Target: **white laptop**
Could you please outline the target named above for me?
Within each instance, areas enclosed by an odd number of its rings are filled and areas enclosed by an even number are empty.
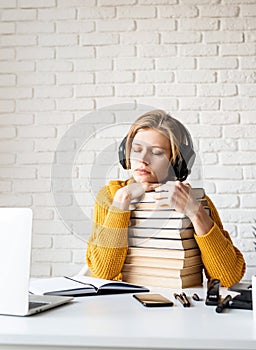
[[[73,297],[51,296],[45,296],[29,295],[30,264],[31,254],[32,230],[32,210],[29,208],[0,208],[0,297],[0,314],[10,315],[25,316],[30,315],[61,305],[70,301]]]

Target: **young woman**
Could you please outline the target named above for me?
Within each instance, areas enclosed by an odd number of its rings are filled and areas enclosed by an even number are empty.
[[[123,141],[119,151],[120,163],[126,168],[131,170],[132,178],[126,181],[113,180],[99,191],[94,208],[94,216],[93,231],[89,240],[86,255],[88,266],[93,276],[106,279],[122,279],[121,273],[128,249],[128,229],[130,218],[130,208],[131,201],[141,198],[145,192],[155,190],[155,198],[160,204],[166,204],[189,217],[194,227],[195,233],[195,239],[201,252],[202,260],[207,278],[218,278],[223,286],[230,286],[241,279],[245,271],[245,264],[242,254],[233,244],[229,235],[224,229],[217,211],[210,198],[206,196],[210,209],[211,215],[207,213],[202,205],[195,199],[191,193],[189,184],[183,182],[190,172],[195,156],[191,139],[187,129],[178,121],[161,110],[154,110],[141,116],[133,123],[127,136]]]

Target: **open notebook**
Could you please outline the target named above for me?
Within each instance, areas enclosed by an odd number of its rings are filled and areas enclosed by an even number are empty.
[[[120,281],[107,280],[85,276],[78,275],[73,277],[65,277],[43,278],[31,279],[29,289],[31,293],[43,295],[51,295],[74,296],[98,295],[105,294],[110,294],[147,292],[150,290],[143,286],[128,283]]]

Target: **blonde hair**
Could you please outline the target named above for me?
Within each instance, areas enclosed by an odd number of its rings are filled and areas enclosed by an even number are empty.
[[[181,157],[179,148],[181,144],[185,144],[187,141],[187,133],[185,127],[177,120],[169,115],[169,114],[162,110],[154,110],[144,114],[137,118],[135,122],[132,125],[127,136],[126,145],[126,165],[128,170],[130,167],[130,156],[132,144],[133,139],[138,132],[142,129],[153,129],[163,133],[169,139],[170,143],[171,156],[170,163],[173,165],[177,159]]]

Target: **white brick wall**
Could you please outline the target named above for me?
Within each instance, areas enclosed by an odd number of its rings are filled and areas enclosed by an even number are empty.
[[[84,263],[85,242],[90,232],[90,221],[83,223],[84,216],[90,217],[96,189],[109,177],[125,176],[124,172],[118,173],[116,165],[116,142],[126,131],[129,125],[142,110],[150,107],[166,109],[186,124],[191,131],[198,154],[197,166],[191,177],[192,184],[204,186],[218,207],[225,226],[229,230],[236,245],[243,251],[248,266],[246,279],[256,272],[256,255],[252,230],[256,216],[256,87],[256,0],[171,0],[43,0],[1,0],[0,53],[0,206],[28,206],[34,209],[32,272],[35,276],[63,275],[76,273]],[[79,223],[83,240],[69,231],[75,220]],[[52,192],[53,161],[57,161],[54,175],[56,192]],[[74,218],[73,208],[76,202],[81,209],[80,214]],[[90,113],[98,111],[93,117],[93,123],[89,126]],[[72,129],[74,133],[62,143]],[[59,212],[64,213],[65,221],[61,219]]]

